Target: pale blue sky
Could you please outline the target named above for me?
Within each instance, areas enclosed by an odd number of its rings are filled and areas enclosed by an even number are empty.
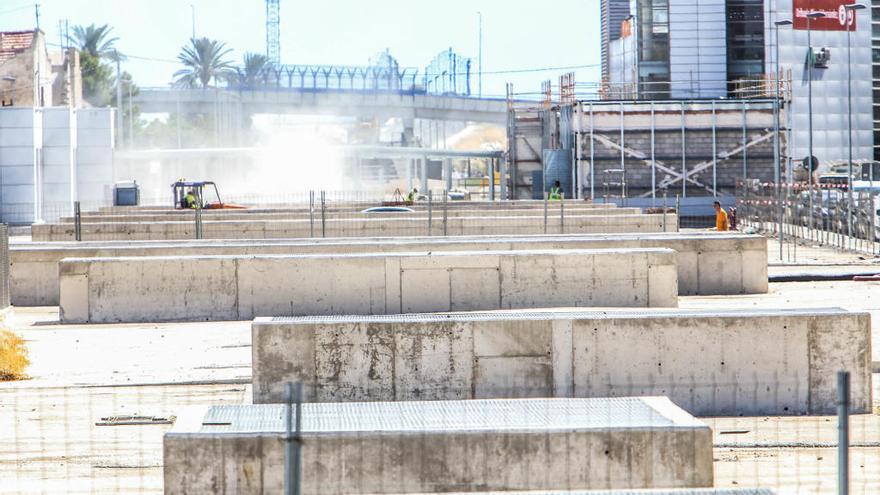
[[[599,0],[554,0],[546,1],[498,0],[323,0],[281,0],[281,46],[283,63],[315,63],[361,65],[381,50],[388,48],[403,66],[423,67],[437,52],[450,47],[473,59],[476,70],[478,30],[477,10],[483,12],[483,48],[484,72],[531,68],[592,65],[596,67],[577,70],[577,81],[594,81],[599,79]],[[234,49],[233,58],[238,62],[246,51],[265,53],[265,9],[263,0],[41,0],[41,25],[51,43],[59,43],[58,20],[67,19],[70,24],[110,24],[119,38],[118,47],[122,52],[138,56],[172,60],[192,34],[191,3],[195,9],[196,35],[219,39]],[[504,95],[504,82],[514,82],[516,92],[539,91],[541,79],[551,78],[555,81],[562,70],[521,74],[483,74],[483,95]],[[178,66],[173,63],[132,59],[124,64],[140,86],[164,86]],[[0,0],[0,30],[30,29],[34,26],[33,0]]]

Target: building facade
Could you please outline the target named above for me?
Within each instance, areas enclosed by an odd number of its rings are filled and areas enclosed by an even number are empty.
[[[785,96],[791,99],[784,105],[783,115],[788,127],[787,154],[792,161],[800,162],[812,152],[824,168],[847,162],[849,152],[847,95],[852,94],[853,159],[856,163],[873,160],[880,152],[880,68],[880,0],[875,0],[872,12],[864,10],[847,19],[843,6],[851,2],[844,0],[634,0],[631,9],[633,13],[631,35],[608,41],[610,66],[607,97],[611,99],[681,99],[773,97],[773,76],[779,71]],[[808,31],[814,53],[831,54],[827,63],[808,64]],[[812,11],[824,14],[823,18],[807,22],[806,14]],[[775,22],[788,19],[794,24],[777,28]]]
[[[601,0],[600,4],[601,62],[601,73],[603,81],[610,81],[609,73],[610,69],[609,63],[609,55],[610,43],[614,40],[621,38],[621,24],[630,16],[630,0]]]
[[[44,107],[63,106],[80,107],[82,102],[82,85],[78,52],[74,49],[61,50],[49,52],[46,46],[45,35],[39,30],[0,32],[0,106]]]

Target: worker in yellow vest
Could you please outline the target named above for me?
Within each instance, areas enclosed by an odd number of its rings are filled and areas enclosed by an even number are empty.
[[[557,200],[561,201],[564,197],[564,192],[561,186],[560,181],[556,180],[554,184],[550,191],[549,196],[549,200]]]

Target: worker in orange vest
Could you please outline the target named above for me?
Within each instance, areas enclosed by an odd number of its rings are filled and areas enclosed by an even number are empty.
[[[727,214],[721,206],[720,202],[716,201],[713,203],[716,214],[716,231],[729,231],[730,229],[729,222]]]

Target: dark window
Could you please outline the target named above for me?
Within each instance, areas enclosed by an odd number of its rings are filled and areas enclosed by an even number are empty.
[[[765,59],[763,8],[763,0],[728,0],[726,7],[727,27],[727,67],[728,79],[732,81],[763,74]],[[733,90],[735,85],[731,84],[729,90]]]
[[[873,108],[873,117],[874,121],[880,121],[880,105],[874,105]]]

